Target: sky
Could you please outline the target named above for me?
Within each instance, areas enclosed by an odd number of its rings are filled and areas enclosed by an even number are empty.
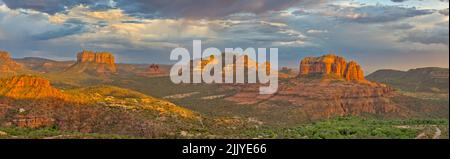
[[[390,69],[405,70],[421,67],[449,67],[449,0],[191,0],[71,0],[0,0],[0,49],[10,52],[14,58],[29,57],[41,57],[59,60],[75,60],[75,54],[83,49],[113,52],[119,63],[155,63],[168,64],[176,62],[169,60],[171,50],[177,47],[192,48],[192,40],[202,40],[203,48],[214,47],[224,50],[226,48],[279,48],[279,66],[298,67],[299,61],[306,56],[318,56],[331,53],[359,62],[367,73],[380,69]]]

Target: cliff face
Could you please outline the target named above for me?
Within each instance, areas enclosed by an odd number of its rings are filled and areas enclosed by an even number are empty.
[[[364,73],[361,67],[357,62],[351,61],[347,63],[345,58],[330,54],[319,57],[308,57],[303,59],[300,63],[300,75],[305,76],[315,74],[328,75],[332,75],[338,78],[342,78],[348,81],[364,81]]]
[[[8,78],[4,79],[0,79],[0,96],[2,96],[17,99],[35,99],[50,98],[54,98],[65,99],[66,95],[51,86],[49,81],[45,79],[38,77],[32,76],[28,76],[22,75],[24,76],[15,76]]]
[[[83,50],[83,51],[77,54],[77,63],[72,66],[72,68],[79,68],[78,72],[82,72],[86,70],[93,70],[98,73],[116,73],[117,69],[114,56],[110,53],[106,52],[96,52]]]
[[[239,88],[233,88],[238,90],[236,94],[227,98],[227,100],[241,104],[246,104],[254,106],[254,109],[260,110],[258,115],[267,116],[269,120],[276,118],[282,118],[286,121],[299,122],[330,118],[334,116],[357,115],[366,115],[368,114],[380,116],[408,116],[410,111],[391,102],[391,98],[395,96],[394,90],[386,85],[364,80],[364,75],[360,65],[353,61],[347,62],[344,58],[333,55],[325,55],[320,57],[309,57],[302,60],[300,66],[300,78],[294,78],[280,82],[278,92],[272,95],[263,95],[259,94],[258,85],[248,86],[243,86]],[[311,75],[329,76],[333,78],[303,78]],[[356,82],[346,82],[348,81],[358,81]],[[341,80],[333,80],[336,78]]]
[[[115,65],[115,60],[114,56],[110,53],[106,52],[100,52],[96,53],[91,51],[87,51],[85,50],[77,54],[77,62],[81,63],[88,62],[92,62],[102,64]]]
[[[307,79],[297,79],[293,78],[287,82],[281,82],[277,93],[273,95],[263,95],[259,94],[258,86],[242,86],[238,88],[238,93],[225,99],[240,104],[250,105],[254,109],[259,110],[257,115],[267,117],[267,120],[276,119],[283,121],[288,121],[293,123],[313,121],[337,116],[356,115],[365,115],[369,114],[377,116],[395,116],[401,117],[408,116],[408,110],[391,102],[391,98],[395,96],[393,89],[382,84],[372,83],[346,82],[345,81],[335,82],[318,79],[311,80]]]
[[[23,68],[23,66],[17,63],[13,60],[11,58],[9,53],[4,51],[0,51],[0,73],[11,73],[15,71],[19,70]]]

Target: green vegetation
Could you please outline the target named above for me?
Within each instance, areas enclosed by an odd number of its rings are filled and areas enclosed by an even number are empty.
[[[282,138],[327,139],[357,139],[361,138],[378,139],[413,139],[425,129],[435,125],[446,128],[448,133],[448,120],[433,119],[427,120],[420,120],[416,119],[406,120],[379,120],[370,118],[352,117],[338,117],[332,119],[326,120],[291,128],[273,128],[255,129],[245,132],[243,137],[254,138]]]
[[[375,72],[365,77],[369,80],[384,83],[397,89],[405,91],[414,92],[423,92],[444,93],[448,94],[449,90],[449,78],[448,74],[449,70],[448,68],[441,68],[430,67],[424,68],[413,69],[405,72],[401,71],[393,70],[380,70]]]
[[[58,139],[62,138],[66,139],[70,138],[79,139],[81,138],[86,139],[125,139],[134,138],[136,137],[125,136],[121,135],[103,134],[94,134],[96,133],[88,134],[76,132],[66,132],[58,130],[56,127],[48,127],[36,129],[27,128],[11,127],[0,127],[0,139],[12,139],[16,138],[25,139]]]

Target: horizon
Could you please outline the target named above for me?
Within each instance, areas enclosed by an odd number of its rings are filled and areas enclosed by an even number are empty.
[[[319,56],[330,53],[338,55],[350,60],[354,60],[361,64],[366,73],[369,74],[381,69],[390,69],[406,71],[410,69],[429,67],[449,68],[449,31],[448,0],[432,0],[428,1],[410,0],[403,1],[385,0],[370,1],[366,0],[332,0],[322,1],[308,0],[278,1],[267,0],[233,1],[214,0],[206,2],[200,1],[189,3],[177,2],[164,7],[157,7],[161,0],[141,1],[108,0],[92,1],[59,1],[49,5],[43,1],[39,4],[31,4],[25,1],[0,0],[0,50],[8,51],[13,58],[38,57],[61,61],[73,60],[76,53],[83,49],[112,52],[116,57],[117,63],[132,64],[174,64],[169,59],[170,51],[177,47],[185,47],[191,49],[192,40],[200,39],[205,41],[205,48],[210,47],[224,48],[273,47],[279,48],[279,67],[297,68],[301,59],[308,56]]]
[[[363,69],[366,76],[377,71],[384,70],[402,71],[406,71],[423,68],[440,68],[449,69],[449,67],[443,67],[429,66],[427,67],[419,67],[411,68],[404,70],[392,68],[384,68],[376,69],[375,71],[371,72],[369,72]],[[31,56],[20,57],[16,57],[12,56],[11,58],[15,60],[19,60],[29,58],[38,58],[47,60],[51,60],[59,62],[77,62],[76,55],[74,59],[70,59],[62,60],[43,57]],[[128,63],[120,62],[116,62],[116,64],[126,64],[145,65],[149,65],[153,64],[162,65],[168,65],[170,66],[174,64],[174,62],[172,63],[131,63],[133,62]],[[298,65],[293,67],[291,66],[284,66],[283,65],[279,66],[280,70],[282,67],[287,67],[296,71],[298,71]],[[112,53],[113,56],[116,56],[114,55],[116,54]],[[90,50],[88,51],[92,51],[94,50]],[[327,55],[325,54],[324,54],[322,55]]]

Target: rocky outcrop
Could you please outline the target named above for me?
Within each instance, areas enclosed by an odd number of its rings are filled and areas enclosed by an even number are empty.
[[[282,121],[287,121],[295,123],[324,119],[337,116],[357,115],[396,116],[400,117],[407,116],[408,111],[392,102],[391,98],[395,96],[394,90],[386,85],[375,83],[365,83],[355,82],[337,81],[318,79],[299,79],[293,78],[286,82],[280,83],[278,93],[271,95],[265,95],[259,94],[259,85],[252,85],[233,87],[239,92],[225,99],[243,105],[250,106],[258,110],[256,116],[267,116],[267,121],[276,118]]]
[[[147,69],[145,73],[146,75],[153,76],[159,76],[167,74],[167,71],[162,69],[159,65],[155,64],[151,64]]]
[[[17,63],[13,60],[11,58],[9,53],[5,51],[1,51],[0,49],[0,73],[12,73],[23,68],[23,66]]]
[[[77,54],[77,63],[73,65],[75,66],[80,65],[90,65],[81,67],[85,69],[81,70],[82,72],[86,69],[94,69],[98,73],[115,73],[117,72],[117,68],[115,63],[115,59],[113,55],[111,53],[107,52],[96,52],[84,50],[83,51]],[[88,67],[90,68],[85,68]]]
[[[67,97],[66,95],[51,86],[50,81],[39,77],[22,75],[23,76],[15,76],[8,78],[4,79],[0,79],[0,96],[8,97],[15,99],[36,99],[51,98],[66,99]]]
[[[152,77],[156,77],[169,76],[169,72],[170,67],[168,66],[155,64],[151,64],[146,67],[144,66],[145,67],[138,66],[140,67],[129,66],[127,72],[132,72],[139,76]],[[126,70],[126,67],[121,67],[121,70]]]
[[[332,54],[328,54],[320,57],[307,57],[303,59],[300,63],[300,76],[306,76],[315,74],[324,75],[328,75],[344,79],[348,81],[364,81],[364,73],[360,65],[353,61],[348,62],[342,57],[337,56]]]
[[[55,120],[52,118],[47,117],[43,117],[24,115],[17,115],[12,121],[13,124],[18,127],[25,128],[34,128],[49,127],[54,125],[55,124]]]
[[[349,81],[354,81],[352,80],[359,81],[363,81],[364,79],[364,73],[360,65],[353,61],[352,61],[348,63],[347,66],[346,70],[344,74],[346,80]]]
[[[347,62],[344,58],[330,54],[319,57],[308,57],[303,59],[300,64],[299,78],[294,78],[280,82],[278,92],[272,95],[265,95],[259,94],[258,85],[252,85],[233,87],[239,92],[225,99],[240,104],[249,105],[258,110],[258,116],[267,117],[267,121],[275,118],[293,123],[300,122],[311,122],[309,121],[324,119],[336,116],[359,115],[392,116],[401,117],[408,116],[411,111],[390,101],[396,94],[392,88],[385,85],[365,80],[363,71],[360,65],[354,61]]]

